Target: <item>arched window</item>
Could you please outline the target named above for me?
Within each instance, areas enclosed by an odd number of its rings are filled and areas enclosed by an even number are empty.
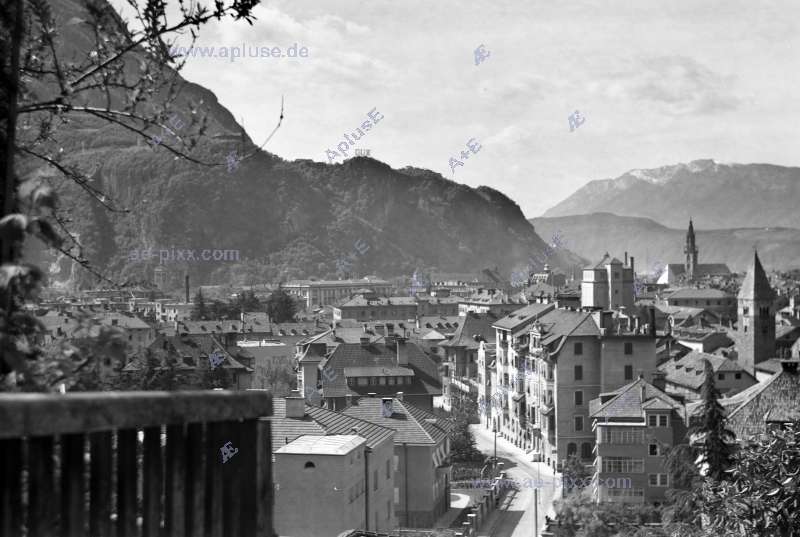
[[[577,445],[574,443],[570,442],[567,446],[567,457],[571,456],[575,456],[577,453]]]
[[[313,462],[309,461],[305,463],[304,468],[306,469],[315,468],[315,464]]]
[[[587,442],[583,442],[581,446],[581,458],[584,459],[591,459],[592,455],[592,447],[591,443]]]

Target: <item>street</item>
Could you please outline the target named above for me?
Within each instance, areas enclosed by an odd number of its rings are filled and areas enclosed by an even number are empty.
[[[560,494],[560,474],[556,475],[543,463],[530,462],[530,455],[526,455],[524,451],[498,435],[497,440],[497,456],[499,461],[504,463],[503,467],[506,474],[506,479],[515,480],[519,485],[519,490],[512,492],[510,502],[503,502],[500,509],[492,515],[478,533],[479,536],[500,537],[530,537],[534,535],[534,488],[528,485],[538,485],[539,507],[538,511],[539,531],[543,530],[545,514],[553,518],[553,500],[557,493]],[[473,433],[479,450],[488,456],[494,454],[494,434],[477,424],[469,427]],[[532,480],[526,484],[526,480]]]

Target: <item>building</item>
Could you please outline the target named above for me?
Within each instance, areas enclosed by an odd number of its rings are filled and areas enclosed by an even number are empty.
[[[634,260],[632,256],[630,266],[617,259],[613,258],[606,252],[603,258],[595,265],[583,269],[583,278],[581,284],[581,306],[586,308],[609,309],[618,309],[623,307],[631,311],[634,305]]]
[[[736,308],[735,297],[721,290],[712,288],[680,288],[664,296],[664,301],[668,307],[687,307],[700,308],[715,313],[719,317],[722,322],[726,323],[730,320],[735,319]]]
[[[450,508],[450,495],[451,467],[449,462],[450,436],[454,426],[452,422],[436,416],[407,402],[403,396],[393,398],[381,397],[351,398],[352,405],[343,410],[344,414],[394,430],[394,462],[395,476],[394,503],[398,524],[403,527],[420,528],[433,527],[438,519]]]
[[[276,463],[273,477],[275,492],[275,528],[280,535],[304,536],[334,535],[337,528],[358,528],[386,532],[398,526],[395,507],[394,431],[376,424],[322,408],[305,405],[303,398],[296,390],[291,397],[273,399],[274,409],[271,424],[272,447]],[[345,448],[345,453],[324,454],[318,451],[324,446],[326,451],[340,443],[344,446],[356,444],[355,450]],[[300,504],[314,506],[313,516],[299,508]],[[346,435],[352,442],[342,440]],[[351,464],[350,455],[355,456]]]
[[[770,285],[756,251],[752,262],[742,284],[738,297],[738,316],[737,337],[739,362],[755,377],[755,366],[760,362],[776,356],[776,335],[774,303],[775,294]]]
[[[705,380],[704,359],[709,361],[715,376],[715,385],[720,394],[726,396],[731,396],[757,383],[755,375],[746,370],[738,361],[718,355],[695,351],[693,351],[677,360],[669,360],[660,365],[658,369],[665,374],[665,383],[667,394],[681,396],[684,400],[691,401],[700,399],[702,386]]]
[[[686,411],[682,404],[663,391],[660,375],[654,375],[653,383],[648,383],[642,378],[610,392],[604,393],[590,402],[590,416],[594,425],[596,446],[595,473],[593,485],[594,498],[598,502],[608,501],[626,503],[664,502],[666,490],[670,487],[669,476],[664,457],[665,452],[675,445],[683,442],[686,434]]]
[[[285,283],[280,287],[289,294],[298,297],[305,308],[309,310],[335,304],[354,295],[358,290],[367,289],[381,296],[391,295],[392,285],[385,280],[369,279],[359,280],[295,280]]]
[[[458,315],[459,297],[435,297],[424,294],[419,294],[415,297],[394,296],[390,297],[379,297],[374,292],[362,290],[350,300],[338,306],[333,308],[333,320],[352,319],[359,321],[369,321],[393,319],[414,319],[418,317],[435,315],[440,316],[451,316]]]
[[[686,283],[696,281],[707,278],[719,277],[726,278],[731,276],[731,272],[727,265],[722,263],[699,264],[699,249],[696,243],[694,230],[691,218],[687,232],[684,250],[686,256],[684,264],[667,264],[657,280],[657,284],[672,285],[679,283]]]
[[[616,312],[559,308],[554,304],[532,304],[503,318],[492,325],[496,329],[495,360],[489,363],[484,348],[479,350],[479,402],[486,427],[497,431],[518,446],[533,451],[534,456],[556,469],[567,458],[570,445],[580,446],[579,457],[585,461],[591,461],[594,437],[589,424],[588,402],[602,393],[613,390],[634,380],[637,374],[650,374],[656,370],[656,341],[651,312],[651,322],[640,327],[638,319],[623,318]]]
[[[313,359],[303,363],[303,384],[300,388],[320,386],[326,409],[338,410],[347,407],[346,397],[364,397],[374,393],[380,396],[393,396],[398,393],[403,393],[407,401],[423,409],[432,410],[434,397],[442,396],[442,388],[436,363],[416,345],[394,335],[384,337],[382,341],[374,342],[368,337],[363,337],[359,344],[340,343],[319,366],[313,367]],[[316,353],[322,352],[320,347]]]
[[[461,299],[458,305],[458,315],[463,316],[469,312],[480,313],[486,313],[491,312],[499,316],[503,316],[523,307],[526,303],[524,299],[511,297],[503,291],[498,289],[486,289],[480,288],[468,297]]]

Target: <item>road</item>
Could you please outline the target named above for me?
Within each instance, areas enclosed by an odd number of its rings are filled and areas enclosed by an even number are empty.
[[[506,509],[498,511],[495,516],[489,518],[483,528],[478,532],[478,536],[503,537],[532,537],[534,533],[534,490],[530,485],[538,486],[539,505],[538,514],[539,521],[538,530],[542,532],[545,514],[553,518],[553,500],[557,492],[560,496],[559,481],[562,475],[556,474],[543,463],[535,463],[530,461],[531,456],[498,435],[497,442],[497,458],[503,463],[507,479],[512,479],[521,485],[509,502],[505,502]],[[471,425],[478,449],[486,455],[492,455],[494,448],[494,434],[479,425]],[[525,480],[532,480],[526,486]]]

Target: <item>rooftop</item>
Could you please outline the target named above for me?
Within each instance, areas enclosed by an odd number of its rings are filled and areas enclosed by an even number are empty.
[[[303,454],[326,455],[346,455],[366,442],[364,438],[354,435],[331,435],[325,436],[305,435],[299,437],[277,450],[276,453],[285,454]]]

